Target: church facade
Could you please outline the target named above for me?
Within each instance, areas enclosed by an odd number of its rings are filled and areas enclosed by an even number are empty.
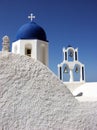
[[[40,61],[47,66],[48,66],[48,42],[46,38],[46,34],[44,30],[38,25],[35,23],[31,21],[31,22],[26,24],[21,27],[17,33],[16,40],[17,41],[13,42],[12,47],[12,52],[17,54],[26,55],[31,57],[35,59]]]
[[[14,41],[12,44],[12,53],[18,54],[25,55],[29,56],[35,59],[35,60],[39,60],[41,62],[45,65],[48,66],[49,62],[48,55],[48,43],[47,39],[46,34],[43,28],[39,26],[39,25],[32,21],[35,16],[34,17],[32,13],[31,15],[27,17],[31,19],[31,21],[30,22],[25,24],[21,26],[16,35],[15,43]],[[9,51],[9,38],[8,36],[4,36],[3,39],[2,47],[2,51]]]
[[[33,23],[33,18],[35,18],[35,15],[34,17],[32,13],[31,15],[27,17],[31,19],[32,20],[28,23],[27,23],[20,27],[20,28],[17,33],[16,37],[15,42],[12,43],[12,53],[23,55],[26,55],[30,57],[40,61],[41,62],[45,65],[48,66],[49,62],[49,53],[48,49],[49,49],[48,45],[48,41],[46,35],[46,33],[43,28],[34,22]],[[73,94],[75,96],[80,95],[81,92],[81,96],[84,94],[88,95],[90,98],[91,94],[92,93],[94,97],[94,92],[91,91],[90,87],[88,86],[94,86],[95,90],[96,91],[97,91],[96,89],[97,83],[87,83],[85,80],[85,65],[80,62],[79,61],[78,52],[78,48],[74,48],[71,46],[66,47],[68,48],[63,48],[63,53],[64,57],[62,62],[59,64],[58,65],[58,76],[60,80],[64,83]],[[2,40],[3,40],[2,47],[2,51],[9,52],[10,50],[10,41],[8,36],[4,36]],[[88,89],[86,91],[82,89],[86,89],[84,88]],[[83,98],[83,100],[87,100],[85,99]],[[83,91],[83,94],[82,92]],[[88,98],[87,99],[88,101]]]

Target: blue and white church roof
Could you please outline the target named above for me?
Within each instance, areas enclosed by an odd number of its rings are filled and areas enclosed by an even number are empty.
[[[27,17],[31,19],[31,21],[30,22],[25,24],[20,27],[16,35],[16,40],[25,39],[35,39],[45,41],[47,41],[46,33],[43,28],[34,22],[32,21],[34,17],[31,13],[31,16],[29,16]]]

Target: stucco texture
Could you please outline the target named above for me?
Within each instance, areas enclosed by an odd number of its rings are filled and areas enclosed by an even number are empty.
[[[38,61],[26,56],[18,55],[10,53],[5,53],[1,52],[0,55],[0,130],[97,130],[97,103],[95,102],[91,103],[85,102],[86,103],[81,103],[76,100],[68,89],[64,85],[48,68]]]

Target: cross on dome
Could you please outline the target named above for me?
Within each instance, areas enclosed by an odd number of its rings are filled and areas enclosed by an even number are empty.
[[[32,20],[31,21],[32,23],[33,19],[35,19],[35,17],[32,12],[29,17],[28,15],[28,19]]]

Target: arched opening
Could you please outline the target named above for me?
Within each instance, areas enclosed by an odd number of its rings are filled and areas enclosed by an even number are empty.
[[[67,52],[65,52],[65,59],[67,62]]]
[[[74,50],[73,49],[69,49],[68,52],[68,61],[74,61]]]
[[[70,72],[69,68],[67,64],[64,64],[62,68],[63,72],[63,81],[65,82],[69,82],[70,78]]]
[[[58,76],[61,81],[62,79],[62,67],[60,66],[58,66]]]
[[[80,65],[76,64],[74,67],[73,71],[74,81],[80,81]]]
[[[84,77],[85,79],[84,74],[84,67],[82,67],[82,78],[83,82],[85,80]]]
[[[25,55],[32,57],[31,56],[32,52],[32,48],[31,44],[26,44],[25,47]]]
[[[75,61],[79,60],[78,59],[78,55],[76,50],[75,52]]]

